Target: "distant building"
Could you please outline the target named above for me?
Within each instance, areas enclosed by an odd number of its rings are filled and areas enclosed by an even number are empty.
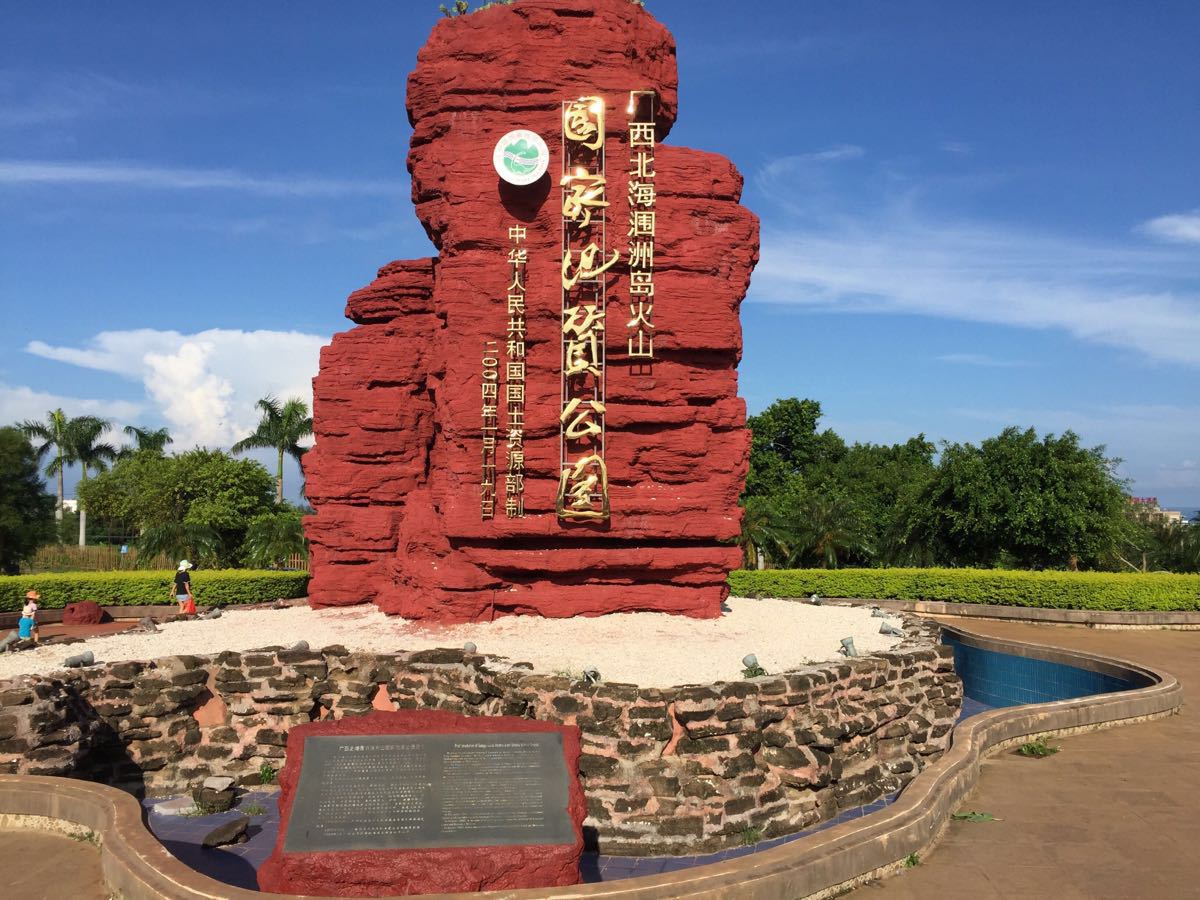
[[[63,499],[63,510],[69,512],[74,513],[78,512],[78,499]]]
[[[1182,512],[1177,510],[1165,510],[1161,508],[1156,497],[1128,497],[1130,504],[1135,507],[1137,514],[1149,521],[1171,525],[1180,525],[1184,523]]]

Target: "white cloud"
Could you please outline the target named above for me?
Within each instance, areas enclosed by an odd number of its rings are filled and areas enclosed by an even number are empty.
[[[1158,239],[1174,243],[1191,243],[1200,244],[1200,209],[1187,213],[1166,215],[1147,221],[1139,226],[1140,231]]]
[[[73,162],[22,160],[0,160],[0,184],[32,185],[87,184],[112,187],[177,190],[228,190],[275,197],[298,197],[364,195],[401,195],[405,189],[403,183],[391,181],[334,179],[304,176],[256,176],[229,169],[201,169],[112,162]]]
[[[94,415],[121,423],[132,422],[139,418],[145,408],[140,404],[124,401],[90,399],[66,396],[35,390],[26,386],[0,383],[0,423],[5,425],[27,420],[44,421],[48,412],[60,408],[69,416]]]
[[[960,141],[943,141],[938,147],[944,152],[959,155],[969,155],[972,151],[972,146],[968,143]]]
[[[311,405],[311,379],[317,372],[319,351],[329,338],[297,332],[212,329],[190,335],[153,329],[102,332],[82,347],[53,346],[41,341],[32,341],[26,349],[35,355],[90,369],[114,373],[143,383],[148,403],[171,430],[179,450],[198,445],[226,447],[251,432],[260,418],[254,402],[269,394],[280,398],[299,397]]]
[[[793,174],[797,171],[821,164],[861,158],[866,154],[864,148],[850,144],[837,144],[823,150],[781,157],[773,160],[765,165],[759,175],[760,181],[766,182]]]
[[[1026,361],[1018,360],[999,359],[986,354],[972,353],[948,353],[935,357],[939,361],[954,364],[983,367],[1007,368],[1026,367],[1032,364]]]
[[[45,73],[8,71],[0,71],[0,128],[17,128],[48,125],[134,108],[145,103],[152,93],[147,88],[99,73],[86,71]]]
[[[761,261],[755,273],[751,299],[836,311],[902,313],[1030,328],[1062,330],[1083,341],[1129,349],[1155,360],[1200,366],[1200,258],[1178,249],[1068,237],[1007,225],[935,216],[918,208],[923,186],[904,179],[898,195],[883,194],[872,208],[851,210],[822,167],[807,166],[794,171],[777,165],[764,168],[759,180],[765,195],[785,211],[784,225],[763,229]]]

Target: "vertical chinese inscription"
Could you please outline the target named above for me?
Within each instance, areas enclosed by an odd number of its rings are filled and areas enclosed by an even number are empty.
[[[656,140],[656,95],[653,90],[630,91],[628,113],[630,166],[628,186],[629,218],[627,254],[630,272],[629,293],[630,319],[626,324],[628,356],[633,360],[654,360],[654,261],[656,218],[656,196],[654,159]]]
[[[557,515],[563,522],[608,520],[609,514],[608,478],[605,460],[605,363],[606,272],[619,260],[619,250],[608,254],[606,225],[605,104],[601,97],[589,96],[562,103],[562,266],[560,453],[560,480],[556,504]]]
[[[496,447],[498,424],[499,369],[499,349],[496,341],[485,341],[482,357],[481,388],[482,395],[481,416],[482,451],[481,486],[481,519],[488,520],[494,518],[496,498]]]
[[[507,463],[505,473],[505,515],[509,518],[524,518],[524,478],[525,470],[524,425],[526,379],[526,306],[525,274],[527,259],[526,230],[524,226],[513,225],[508,228],[509,246],[508,258],[512,271],[512,279],[507,289],[507,322],[505,396],[507,417],[506,432]]]

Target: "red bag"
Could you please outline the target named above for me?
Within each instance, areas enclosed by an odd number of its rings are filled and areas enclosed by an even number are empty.
[[[183,614],[188,615],[196,615],[196,608],[193,597],[189,597],[184,605]]]

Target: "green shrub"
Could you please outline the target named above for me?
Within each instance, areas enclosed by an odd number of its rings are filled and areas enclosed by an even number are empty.
[[[1048,608],[1129,611],[1200,610],[1200,575],[1173,574],[910,568],[865,569],[741,570],[730,573],[729,582],[735,596],[807,597],[815,593],[823,597],[845,598],[918,600]]]
[[[153,605],[172,602],[173,571],[119,571],[115,572],[81,572],[10,576],[0,576],[0,611],[20,611],[27,591],[36,590],[41,593],[40,605],[44,608],[58,608],[75,601],[91,600],[105,606]],[[201,570],[191,572],[193,591],[199,604],[235,605],[257,603],[306,596],[308,573],[252,570]]]

